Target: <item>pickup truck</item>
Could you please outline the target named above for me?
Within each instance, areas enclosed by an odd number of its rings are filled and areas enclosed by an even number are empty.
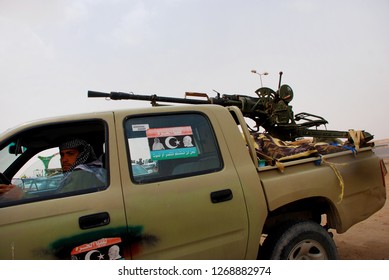
[[[386,198],[384,177],[386,173],[383,163],[371,147],[361,147],[357,152],[348,150],[326,155],[312,155],[283,162],[279,165],[259,164],[256,148],[241,112],[236,106],[225,107],[212,105],[182,105],[131,109],[58,117],[23,124],[2,134],[0,138],[0,183],[18,185],[26,193],[35,194],[19,200],[0,200],[0,259],[246,259],[338,259],[337,249],[328,229],[343,233],[355,224],[367,218],[384,206]],[[62,139],[71,136],[82,138],[93,146],[96,154],[102,161],[108,175],[106,186],[56,194],[55,190],[60,172],[58,146]],[[153,149],[154,142],[162,143],[158,150],[158,144]]]

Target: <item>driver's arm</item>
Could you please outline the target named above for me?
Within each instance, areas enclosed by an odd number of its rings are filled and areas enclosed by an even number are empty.
[[[0,200],[7,201],[18,200],[22,198],[24,194],[24,193],[21,188],[14,185],[12,185],[0,184]]]

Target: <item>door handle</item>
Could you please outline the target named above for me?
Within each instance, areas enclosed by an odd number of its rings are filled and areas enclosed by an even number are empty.
[[[233,198],[233,194],[231,190],[232,189],[226,189],[217,191],[211,193],[211,199],[212,203],[218,203],[231,200]]]
[[[110,223],[110,217],[108,212],[100,212],[102,213],[97,213],[80,217],[79,220],[79,225],[81,229],[88,229],[102,226],[107,225]]]

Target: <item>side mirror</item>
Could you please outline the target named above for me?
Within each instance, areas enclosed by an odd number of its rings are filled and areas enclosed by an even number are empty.
[[[10,154],[18,155],[21,154],[26,151],[26,148],[20,145],[18,140],[18,142],[16,143],[12,143],[8,146],[8,150]]]

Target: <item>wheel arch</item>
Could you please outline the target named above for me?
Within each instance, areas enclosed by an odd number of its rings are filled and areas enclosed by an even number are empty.
[[[310,197],[291,202],[276,209],[272,211],[269,211],[263,230],[262,234],[267,234],[273,230],[277,225],[284,223],[291,220],[311,220],[319,224],[325,225],[326,227],[331,228],[337,229],[341,228],[341,222],[339,214],[335,205],[328,199],[324,197]]]

